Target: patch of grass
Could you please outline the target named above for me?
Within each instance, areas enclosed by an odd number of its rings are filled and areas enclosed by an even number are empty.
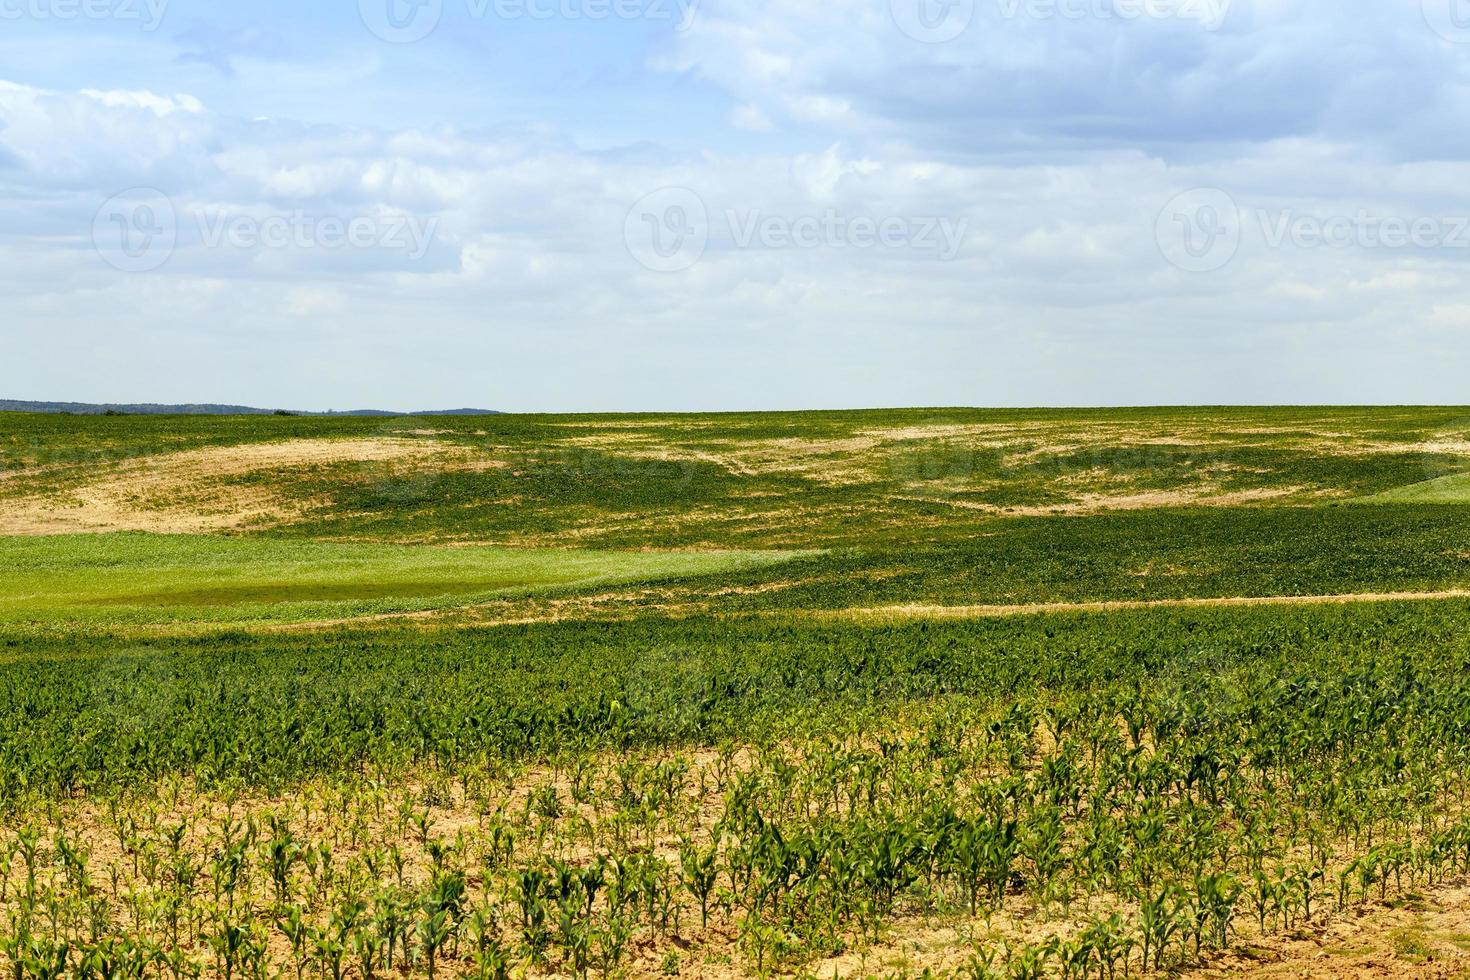
[[[1433,955],[1433,950],[1422,930],[1415,928],[1407,928],[1396,932],[1392,939],[1395,956],[1416,963],[1423,963]]]
[[[776,579],[805,579],[796,588],[728,596],[719,605],[727,609],[842,608],[904,604],[998,604],[1427,591],[1470,587],[1470,509],[1439,506],[1403,506],[1392,508],[1210,508],[1131,511],[1066,518],[1033,517],[986,523],[985,532],[900,549],[879,544],[803,560],[773,571],[721,577],[722,583],[749,585]]]
[[[1366,497],[1362,502],[1380,504],[1419,503],[1470,504],[1470,472],[1464,472],[1399,487]]]
[[[444,548],[246,538],[122,534],[0,539],[0,622],[46,621],[117,622],[204,620],[223,622],[296,621],[443,608],[494,596],[525,595],[665,580],[750,569],[796,557],[788,554],[727,552],[679,553],[509,549],[486,547]]]
[[[1329,956],[1345,958],[1350,957],[1359,957],[1371,954],[1375,951],[1373,946],[1365,944],[1357,945],[1329,945],[1322,948]]]

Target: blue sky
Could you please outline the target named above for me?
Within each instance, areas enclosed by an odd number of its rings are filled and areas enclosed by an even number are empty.
[[[521,411],[759,409],[853,406],[1470,401],[1470,0],[333,0],[228,4],[214,0],[0,0],[0,289],[7,343],[0,365],[0,397],[109,401],[219,401],[306,408],[486,406]]]

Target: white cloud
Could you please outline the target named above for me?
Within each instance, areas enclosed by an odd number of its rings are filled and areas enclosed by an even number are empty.
[[[96,101],[105,106],[115,108],[120,107],[145,109],[159,116],[165,116],[180,112],[197,114],[204,112],[204,105],[196,98],[189,95],[163,96],[147,91],[105,91],[85,89],[78,94]]]
[[[772,123],[758,106],[750,105],[742,105],[731,112],[731,124],[737,128],[759,133],[768,132],[773,128]]]
[[[881,4],[772,1],[746,11],[722,4],[666,60],[717,84],[730,102],[712,118],[764,133],[759,150],[581,149],[555,126],[503,132],[440,126],[378,128],[232,116],[193,96],[133,90],[71,92],[0,82],[0,278],[9,342],[0,385],[21,395],[246,401],[325,407],[380,401],[521,408],[722,408],[852,404],[1398,399],[1451,401],[1461,382],[1451,367],[1470,352],[1468,250],[1273,249],[1250,227],[1234,260],[1214,274],[1190,274],[1167,264],[1154,237],[1159,210],[1173,195],[1199,186],[1228,188],[1248,221],[1255,210],[1292,208],[1315,214],[1470,215],[1464,163],[1450,152],[1434,157],[1383,148],[1410,129],[1385,135],[1339,112],[1340,94],[1312,82],[1299,103],[1277,106],[1255,92],[1250,114],[1195,117],[1234,82],[1251,92],[1249,49],[1283,89],[1305,50],[1285,8],[1239,2],[1248,19],[1201,48],[1146,24],[1095,52],[1081,49],[1077,25],[1031,25],[930,50],[898,35]],[[309,220],[362,217],[438,222],[422,261],[378,247],[208,248],[198,218],[296,216]],[[729,226],[729,213],[798,222],[947,219],[968,229],[954,261],[902,247],[743,248]],[[99,206],[121,190],[142,184],[166,191],[178,212],[178,249],[158,271],[125,275],[105,263],[90,241]],[[710,217],[705,257],[682,274],[655,274],[633,260],[622,237],[630,206],[664,186],[693,190]],[[1255,22],[1284,24],[1281,40],[1248,44],[1232,33]],[[1298,348],[1307,336],[1332,340],[1330,365]],[[353,363],[353,372],[324,382],[312,364]],[[1040,83],[1075,66],[1077,93]],[[1112,90],[1098,65],[1114,57]],[[1131,103],[1150,84],[1162,93]]]
[[[174,98],[142,93],[85,94],[56,92],[0,81],[0,155],[10,155],[24,167],[26,181],[33,185],[89,183],[98,187],[112,187],[108,194],[151,177],[197,169],[205,158],[202,142],[208,126],[204,112],[180,108],[193,104],[187,97]],[[173,106],[173,111],[159,111],[164,106]]]
[[[1234,0],[1218,29],[1194,16],[1125,17],[1107,0],[977,2],[969,27],[945,44],[923,44],[901,30],[887,3],[847,0],[815,4],[802,0],[705,0],[697,22],[657,64],[703,77],[775,120],[785,117],[841,129],[851,137],[900,141],[955,155],[1026,153],[1055,159],[1096,147],[1141,147],[1175,159],[1195,148],[1298,138],[1375,145],[1397,155],[1423,157],[1470,150],[1470,58],[1429,29],[1420,0],[1342,6],[1341,0]],[[1187,13],[1197,5],[1154,5]]]

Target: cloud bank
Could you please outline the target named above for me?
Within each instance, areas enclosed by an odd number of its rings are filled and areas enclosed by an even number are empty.
[[[201,1],[188,10],[176,3],[157,32],[26,22],[38,44],[66,36],[74,59],[0,80],[0,285],[8,313],[1,383],[12,397],[280,403],[312,408],[476,403],[513,410],[721,409],[920,404],[1119,404],[1173,402],[1463,401],[1460,365],[1470,350],[1470,199],[1465,144],[1470,42],[1433,0],[1397,0],[1359,9],[1313,0],[1083,0],[703,1],[687,25],[546,20],[487,25],[451,8],[436,30],[411,45],[380,41],[352,11],[292,30],[290,11],[263,6],[258,25]],[[595,72],[584,59],[516,61],[555,39],[568,40],[608,37]]]

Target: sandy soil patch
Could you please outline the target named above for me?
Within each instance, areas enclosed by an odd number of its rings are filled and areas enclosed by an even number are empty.
[[[1257,488],[1252,490],[1223,492],[1207,486],[1174,490],[1111,495],[1094,493],[1078,495],[1068,503],[1036,505],[1000,505],[970,500],[921,496],[903,496],[895,498],[911,502],[939,505],[997,515],[1024,517],[1086,514],[1112,510],[1139,510],[1191,506],[1224,507],[1283,500],[1289,498],[1312,499],[1330,495],[1332,491],[1316,491],[1303,487]]]
[[[1240,607],[1275,605],[1338,605],[1400,601],[1438,601],[1470,598],[1470,590],[1460,589],[1428,592],[1364,593],[1329,595],[1199,598],[1001,605],[940,605],[918,604],[817,611],[810,614],[821,618],[884,621],[934,619],[984,619],[1054,613],[1109,612],[1152,609]]]
[[[584,436],[566,440],[566,445],[605,451],[636,460],[714,464],[738,476],[755,476],[771,474],[792,474],[841,482],[866,476],[873,462],[864,456],[879,444],[876,440],[861,438],[825,440],[792,439],[725,441],[718,444],[718,451],[681,445],[646,434],[619,436]]]
[[[963,424],[939,421],[888,428],[861,429],[819,438],[727,439],[697,447],[681,443],[682,429],[652,424],[607,426],[595,433],[569,437],[560,443],[647,460],[711,463],[739,476],[792,475],[835,486],[892,478],[918,486],[906,470],[912,460],[931,454],[934,466],[963,466],[963,453],[1005,452],[1004,464],[1015,469],[1055,458],[1090,452],[1102,462],[1113,452],[1137,469],[1137,456],[1151,451],[1190,450],[1200,453],[1206,472],[1220,469],[1208,465],[1208,456],[1261,447],[1332,456],[1356,456],[1387,453],[1438,455],[1470,455],[1470,441],[1444,433],[1415,444],[1375,440],[1372,436],[1312,426],[1230,426],[1228,419],[1162,419],[1156,424],[1142,419],[1121,422],[1060,420]],[[1196,489],[1168,501],[1157,495],[1139,495],[1136,502],[1110,500],[1108,506],[1145,507],[1195,503],[1207,491]],[[1088,499],[1076,505],[1079,510],[1095,509],[1096,502]],[[1222,505],[1234,502],[1229,495],[1219,498]],[[1276,489],[1270,493],[1285,496],[1290,490]],[[1054,508],[1041,508],[1037,513],[1055,513]]]
[[[1238,977],[1325,980],[1368,980],[1372,978],[1424,978],[1430,980],[1470,977],[1470,891],[1463,882],[1435,891],[1421,900],[1361,908],[1346,916],[1329,916],[1288,936],[1275,935],[1239,940],[1230,952],[1209,954],[1207,962],[1150,976],[1170,976],[1185,980],[1224,980]],[[975,940],[992,931],[977,923],[927,925],[907,921],[896,924],[886,942],[814,964],[810,972],[824,980],[860,976],[916,975],[927,967],[938,975],[963,975]],[[1048,931],[1034,923],[1007,923],[1034,942]]]
[[[420,440],[382,438],[346,440],[304,440],[212,448],[138,459],[103,469],[95,478],[57,494],[23,496],[0,501],[0,535],[12,536],[129,531],[164,533],[201,533],[273,525],[296,519],[312,507],[313,500],[292,499],[271,488],[242,486],[228,482],[258,472],[353,462],[382,463],[446,458],[446,446]]]
[[[1395,906],[1361,910],[1356,917],[1335,919],[1324,928],[1288,937],[1271,937],[1260,941],[1247,950],[1221,957],[1216,963],[1180,975],[1191,980],[1220,980],[1227,977],[1316,978],[1323,980],[1366,980],[1370,978],[1470,978],[1470,891],[1463,882],[1427,895],[1423,900],[1398,902]]]

